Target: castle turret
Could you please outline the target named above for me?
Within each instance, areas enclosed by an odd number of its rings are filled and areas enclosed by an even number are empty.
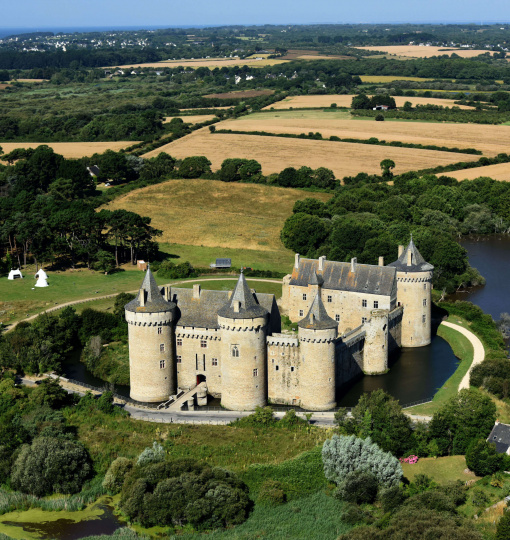
[[[365,339],[363,361],[363,370],[365,374],[370,375],[378,374],[386,372],[388,368],[388,356],[389,352],[388,348],[389,326],[388,310],[380,309],[371,310],[371,317],[364,327],[366,335]]]
[[[298,322],[298,337],[299,341],[301,366],[299,375],[301,407],[311,410],[327,410],[335,407],[335,341],[337,337],[338,323],[328,315],[319,293],[317,293],[305,318]]]
[[[221,334],[221,379],[222,393],[221,404],[228,409],[237,410],[252,410],[257,406],[264,406],[267,401],[267,353],[266,340],[269,315],[266,309],[259,305],[249,287],[242,272],[228,303],[218,311],[218,322]]]
[[[404,307],[402,320],[401,343],[402,347],[419,347],[427,345],[431,342],[431,285],[434,266],[425,261],[419,252],[412,239],[406,249],[399,245],[399,258],[388,266],[397,268],[397,302]]]
[[[175,331],[176,305],[163,297],[149,268],[136,298],[125,306],[125,316],[128,323],[130,379],[130,395],[132,399],[143,402],[157,402],[166,400],[176,392],[175,341]]]

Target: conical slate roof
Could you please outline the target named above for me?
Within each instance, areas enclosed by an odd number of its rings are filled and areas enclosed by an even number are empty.
[[[338,323],[331,318],[328,314],[321,299],[320,294],[316,294],[308,313],[305,318],[298,322],[298,326],[302,328],[320,330],[337,328]]]
[[[126,305],[125,309],[129,311],[153,313],[169,311],[177,306],[172,302],[167,302],[162,295],[160,290],[149,267],[146,272],[146,273],[137,297]],[[142,294],[146,298],[143,307],[141,303]]]
[[[235,288],[228,302],[218,311],[218,315],[222,317],[236,319],[244,319],[268,316],[267,310],[258,304],[246,281],[246,280],[242,271]]]
[[[324,281],[322,277],[317,274],[316,271],[313,271],[310,277],[309,284],[309,285],[313,285],[322,286]]]
[[[434,266],[424,260],[424,259],[416,247],[411,236],[410,243],[399,258],[394,262],[387,265],[390,267],[395,267],[397,271],[406,272],[422,272],[434,270]],[[409,264],[409,253],[411,257],[410,264]]]

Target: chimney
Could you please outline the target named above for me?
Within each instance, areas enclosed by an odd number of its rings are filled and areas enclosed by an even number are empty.
[[[381,256],[379,258],[379,266],[384,266],[384,258],[385,257]]]
[[[171,294],[171,289],[169,286],[165,286],[164,289],[164,299],[168,302],[170,302]]]
[[[325,271],[324,270],[324,264],[326,260],[326,256],[323,256],[319,257],[319,263],[318,270],[321,272]]]
[[[411,249],[409,249],[407,253],[407,266],[412,266],[413,262],[412,257],[413,254]]]
[[[295,265],[294,265],[297,270],[299,267],[300,257],[299,253],[296,253],[295,256]]]
[[[145,307],[145,294],[146,292],[144,288],[141,288],[140,291],[139,297],[140,307]]]
[[[403,253],[404,251],[404,247],[403,245],[399,245],[398,248],[398,255],[399,259],[400,257]]]
[[[199,284],[194,284],[193,287],[193,299],[199,299],[200,297],[201,289],[201,285]]]
[[[357,258],[355,257],[351,259],[351,265],[350,272],[355,273],[356,269],[357,262]]]
[[[234,311],[235,313],[239,313],[241,305],[241,302],[236,300],[235,302],[234,300]]]

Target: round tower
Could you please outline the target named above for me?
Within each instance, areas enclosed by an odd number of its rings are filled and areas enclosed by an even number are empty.
[[[431,343],[431,295],[432,279],[434,267],[423,259],[412,239],[406,249],[399,245],[399,258],[394,262],[387,265],[396,268],[397,288],[397,304],[404,306],[401,329],[401,347],[420,347]]]
[[[218,320],[221,336],[221,403],[223,407],[233,410],[252,410],[257,406],[264,406],[267,402],[267,351],[266,340],[269,315],[267,311],[258,304],[242,273],[227,304],[218,311]]]
[[[378,374],[386,372],[388,368],[388,310],[381,309],[371,310],[371,318],[365,325],[365,341],[363,355],[363,370],[365,374],[370,375]]]
[[[145,402],[155,402],[166,401],[172,395],[176,394],[175,336],[176,304],[168,301],[168,294],[166,289],[166,298],[163,297],[149,268],[148,269],[137,297],[125,306],[125,316],[128,323],[129,356],[130,374],[130,397],[136,401]]]
[[[337,336],[338,323],[328,316],[320,296],[318,291],[306,317],[298,322],[298,335],[300,350],[300,368],[299,378],[301,399],[300,403],[302,408],[319,411],[331,409],[336,406],[335,397],[336,384],[335,373],[335,343]]]

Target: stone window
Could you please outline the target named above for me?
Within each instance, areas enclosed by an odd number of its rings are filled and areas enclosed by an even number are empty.
[[[379,307],[379,303],[378,301],[374,301],[373,304],[374,309],[377,309]]]
[[[202,339],[200,342],[201,349],[202,348],[207,348],[207,340]]]
[[[332,302],[332,297],[333,296],[329,295],[327,297],[327,302],[330,303]]]
[[[366,317],[362,317],[362,324],[366,323],[367,319]]]
[[[362,299],[362,307],[367,307],[367,301],[366,299]]]
[[[302,317],[304,316],[304,312],[303,310],[299,310],[299,316]]]
[[[166,363],[165,360],[160,360],[160,369],[164,369],[166,367]]]
[[[279,371],[279,367],[277,364],[275,367],[275,371]]]
[[[179,355],[177,355],[176,358],[176,363],[179,364],[182,362],[182,357]]]
[[[256,369],[253,369],[253,376],[256,377],[258,376],[258,368],[254,368]]]
[[[428,289],[427,288],[427,284],[425,282],[423,286],[424,290]]]
[[[307,294],[303,294],[302,297],[302,298],[305,302],[307,299]]]
[[[218,364],[218,359],[216,358],[212,358],[212,366],[217,366]]]
[[[295,371],[295,367],[293,366],[291,366],[290,369],[291,372],[294,372]]]
[[[338,314],[335,315],[335,320],[336,322],[340,322],[340,315]]]
[[[239,349],[237,345],[233,345],[231,350],[232,356],[233,357],[239,357]]]
[[[157,331],[158,335],[161,335],[162,333],[162,327],[158,327]]]
[[[183,339],[179,338],[176,340],[177,346],[182,346],[182,340]]]
[[[426,322],[426,315],[422,315],[422,323],[425,324]]]
[[[164,352],[165,350],[165,344],[163,343],[161,344],[160,345],[160,352]]]
[[[423,305],[424,307],[427,306],[427,299],[423,299]]]

